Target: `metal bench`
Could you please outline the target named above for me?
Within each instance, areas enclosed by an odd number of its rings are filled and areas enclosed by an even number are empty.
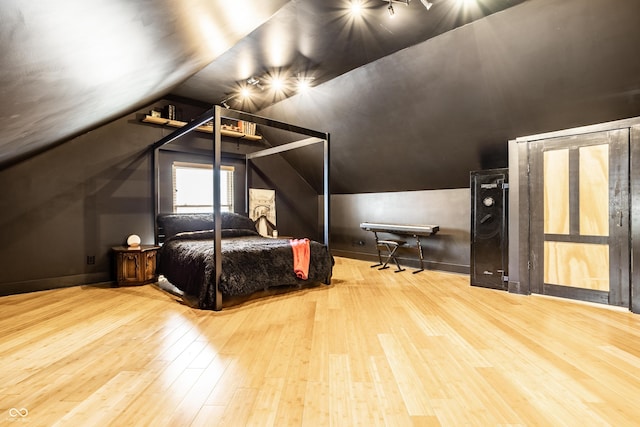
[[[379,263],[370,267],[382,266],[378,269],[381,270],[389,268],[389,262],[392,261],[396,264],[397,268],[394,272],[400,272],[406,270],[402,268],[396,256],[397,249],[407,243],[407,242],[403,240],[376,240],[377,248],[378,253]],[[385,263],[382,262],[382,258],[381,249],[387,250],[386,258]]]

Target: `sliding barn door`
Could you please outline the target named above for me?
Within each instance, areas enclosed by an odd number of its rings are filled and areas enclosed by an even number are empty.
[[[629,270],[630,266],[629,227],[629,131],[624,129],[562,138],[555,138],[533,142],[530,146],[530,190],[531,212],[530,236],[531,254],[531,292],[629,307]]]

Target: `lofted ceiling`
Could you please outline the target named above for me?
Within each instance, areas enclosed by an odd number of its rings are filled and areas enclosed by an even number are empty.
[[[349,15],[349,0],[137,0],[53,0],[42,2],[3,0],[0,4],[0,50],[2,54],[0,121],[0,170],[169,95],[173,95],[213,104],[228,100],[231,107],[255,112],[285,97],[264,90],[250,102],[234,98],[239,85],[251,77],[263,78],[277,73],[312,78],[312,84],[319,85],[358,67],[477,19],[520,3],[525,0],[434,0],[430,11],[418,0],[392,3],[396,13],[392,20],[387,13],[388,2],[381,0],[362,0],[363,14],[357,19]]]

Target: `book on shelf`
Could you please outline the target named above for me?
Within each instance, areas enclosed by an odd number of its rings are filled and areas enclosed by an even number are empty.
[[[226,121],[221,124],[221,129],[235,132],[250,136],[256,136],[257,125],[255,123],[239,120],[237,121]],[[203,126],[209,126],[213,127],[213,121],[209,121]]]
[[[240,132],[245,134],[246,135],[255,135],[256,133],[256,124],[251,122],[242,121],[238,121],[238,125],[240,129]]]

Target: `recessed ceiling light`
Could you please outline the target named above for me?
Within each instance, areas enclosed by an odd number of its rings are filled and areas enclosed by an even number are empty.
[[[282,91],[284,88],[284,81],[279,77],[275,77],[271,82],[272,89],[276,91]]]
[[[312,84],[315,79],[315,77],[301,73],[298,73],[296,77],[296,88],[297,92],[301,93],[305,93],[306,92],[311,88]]]
[[[310,85],[308,81],[306,80],[299,80],[297,84],[297,88],[298,92],[302,92],[303,93],[308,91],[310,87]]]
[[[350,11],[351,15],[356,16],[360,16],[362,13],[362,7],[361,0],[352,0],[351,3],[350,7]]]

